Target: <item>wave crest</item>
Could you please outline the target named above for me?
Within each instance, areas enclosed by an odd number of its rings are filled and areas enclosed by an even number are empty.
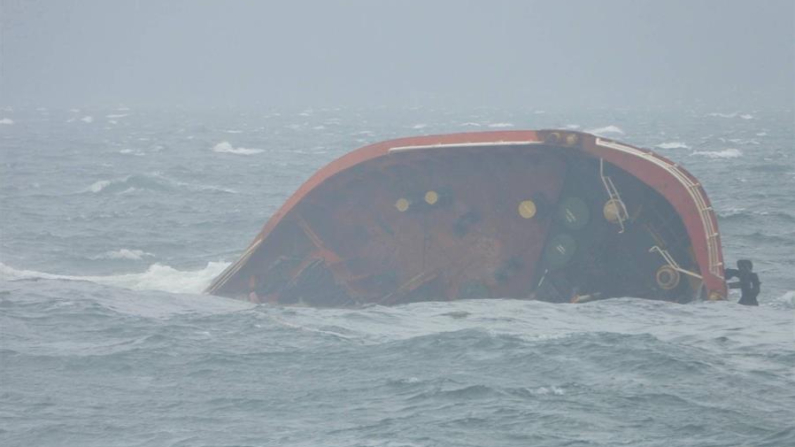
[[[183,182],[166,177],[158,173],[152,173],[150,174],[141,174],[131,175],[109,180],[100,180],[95,182],[86,189],[81,192],[85,193],[88,192],[96,194],[126,194],[141,190],[148,191],[172,191],[179,188],[186,188],[190,190],[201,191],[213,191],[233,194],[237,193],[237,191],[216,186],[208,185],[200,185]]]
[[[695,151],[690,154],[690,156],[702,156],[710,158],[737,158],[743,156],[742,152],[738,149],[731,148],[719,151]]]
[[[238,148],[233,147],[228,141],[224,141],[215,145],[212,150],[218,153],[228,153],[238,155],[252,155],[257,154],[263,152],[262,149]]]
[[[46,280],[85,281],[133,290],[161,291],[173,293],[201,293],[217,275],[221,273],[230,263],[226,262],[208,262],[207,266],[198,270],[178,270],[170,266],[157,263],[153,264],[144,272],[102,276],[59,275],[29,270],[17,270],[0,262],[0,279],[12,281],[17,280],[42,279]]]
[[[93,259],[127,260],[141,260],[145,257],[150,257],[155,255],[142,250],[134,249],[130,250],[130,249],[123,248],[118,250],[105,252],[104,254],[94,257]]]
[[[667,142],[661,143],[655,146],[656,148],[665,149],[678,149],[682,148],[685,149],[689,149],[688,145],[682,142],[675,141],[673,142]]]
[[[617,135],[623,135],[626,133],[622,129],[617,126],[613,125],[608,125],[608,126],[597,128],[590,129],[585,132],[600,136]]]

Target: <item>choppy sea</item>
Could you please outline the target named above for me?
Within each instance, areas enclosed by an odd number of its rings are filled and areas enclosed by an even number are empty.
[[[541,110],[341,109],[246,111],[233,110],[119,109],[0,109],[0,446],[29,446],[794,446],[795,442],[795,123],[793,110],[605,110],[546,112]],[[462,131],[553,127],[585,130],[656,150],[685,166],[700,179],[717,210],[727,261],[752,258],[763,283],[758,309],[736,305],[737,294],[727,302],[682,305],[623,298],[581,305],[502,300],[478,300],[341,310],[260,306],[199,293],[241,251],[281,203],[317,169],[338,156],[368,143],[401,136]]]

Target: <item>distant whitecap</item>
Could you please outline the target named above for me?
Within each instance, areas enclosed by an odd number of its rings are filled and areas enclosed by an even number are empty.
[[[740,112],[725,113],[719,112],[711,112],[713,113],[709,113],[706,115],[712,117],[727,118],[734,118],[741,114],[738,113]]]
[[[719,151],[694,151],[690,156],[702,156],[710,158],[734,158],[741,157],[743,154],[739,149],[732,148]]]
[[[656,145],[655,147],[662,149],[682,149],[680,148],[688,149],[689,147],[688,145],[682,142],[675,141],[673,142],[666,142]]]
[[[100,259],[123,260],[141,260],[145,257],[150,257],[155,255],[138,249],[129,249],[123,248],[118,250],[105,252],[104,254],[95,257],[92,259]]]
[[[257,154],[263,152],[263,149],[238,148],[233,147],[229,142],[224,141],[215,145],[212,150],[218,153],[228,153],[238,155],[250,155]]]
[[[617,135],[623,135],[626,133],[622,129],[617,126],[613,125],[608,125],[608,126],[597,128],[587,130],[586,132],[596,135],[602,136]]]
[[[94,193],[98,193],[100,192],[111,184],[112,182],[108,180],[102,180],[94,183],[88,188],[88,190]]]

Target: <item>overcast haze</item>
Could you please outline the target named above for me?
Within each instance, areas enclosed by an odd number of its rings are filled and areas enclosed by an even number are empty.
[[[535,107],[648,107],[704,104],[717,107],[748,106],[792,106],[795,87],[795,1],[428,1],[386,2],[365,1],[267,2],[243,1],[143,1],[2,0],[2,71],[0,81],[0,104],[19,106],[163,105],[292,107],[350,105],[530,106]]]

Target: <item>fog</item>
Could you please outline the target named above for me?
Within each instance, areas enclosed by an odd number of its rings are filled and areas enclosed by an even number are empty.
[[[331,106],[652,107],[672,107],[704,104],[717,107],[748,106],[792,106],[795,89],[795,1],[414,1],[396,2],[358,1],[210,1],[2,0],[2,37],[0,77],[0,104],[15,106],[159,106],[284,107]]]

